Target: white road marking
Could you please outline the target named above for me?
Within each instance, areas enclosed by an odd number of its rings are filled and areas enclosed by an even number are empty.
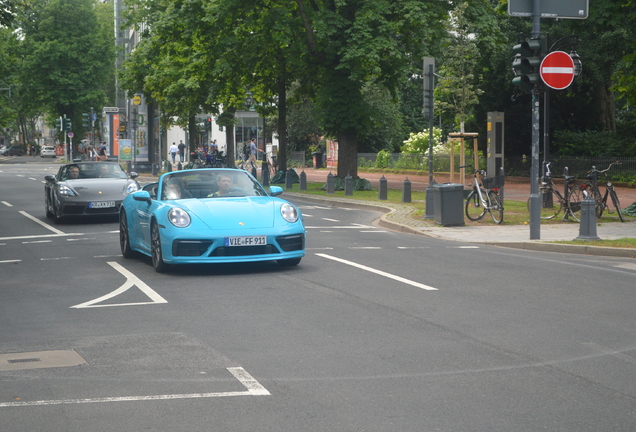
[[[122,257],[122,255],[120,254],[116,255],[99,255],[93,257],[95,258],[113,258]]]
[[[307,226],[304,228],[309,229],[322,229],[326,228],[333,229],[352,229],[369,228],[369,229],[373,228],[372,226],[358,225],[352,225],[348,226],[328,226],[330,227],[322,226]]]
[[[106,307],[121,306],[142,305],[166,303],[168,302],[137,277],[119,264],[115,262],[108,262],[109,265],[126,277],[126,282],[113,292],[98,298],[78,305],[72,306],[69,308],[83,308]],[[134,286],[136,286],[153,301],[149,302],[123,303],[117,304],[97,304],[121,294]]]
[[[632,263],[622,263],[620,264],[612,266],[614,267],[626,269],[632,270],[636,270],[636,264]]]
[[[349,247],[349,249],[359,249],[366,250],[364,249],[375,250],[379,250],[383,248],[381,247]]]
[[[175,394],[140,396],[115,397],[95,398],[73,399],[27,401],[0,403],[0,408],[6,407],[31,406],[62,405],[96,403],[121,402],[148,401],[209,398],[244,396],[263,396],[271,394],[265,388],[241,367],[234,367],[230,368],[226,368],[242,385],[246,387],[247,391],[221,392],[182,394]]]
[[[333,222],[340,222],[340,220],[333,219],[327,218],[322,218],[322,220]]]
[[[18,236],[12,237],[4,237],[0,238],[0,240],[20,240],[24,239],[47,238],[51,238],[60,237],[75,236],[84,235],[84,233],[64,233],[60,234],[56,234],[36,235]]]
[[[359,231],[362,233],[387,233],[387,231],[381,230],[367,230],[363,231]]]
[[[65,234],[65,233],[45,223],[31,215],[24,211],[19,211],[19,213],[39,224],[44,227],[57,234]]]
[[[75,238],[73,239],[67,239],[67,241],[79,241],[90,240],[94,240],[97,238]]]
[[[0,202],[6,206],[11,207],[13,207],[11,204],[5,201],[0,201]]]
[[[331,247],[324,247],[320,248],[306,248],[306,250],[333,250],[333,248]]]
[[[59,260],[76,259],[73,257],[53,257],[51,258],[41,258],[41,261],[52,261]]]
[[[426,290],[439,290],[436,288],[432,287],[395,275],[353,262],[342,259],[328,255],[320,253],[315,255],[325,258],[329,259],[348,265],[367,271],[404,283]]]
[[[25,244],[29,244],[44,243],[50,243],[53,241],[51,240],[39,240],[37,241],[25,241],[21,243]]]
[[[412,249],[428,249],[431,247],[399,247],[399,246],[396,248],[401,249],[407,250]]]
[[[27,178],[34,181],[37,181],[37,179],[33,178],[29,178],[31,177]]]
[[[448,248],[452,248],[469,249],[477,249],[480,247],[478,246],[459,246],[455,247],[450,247]]]
[[[0,263],[13,263],[20,262],[23,260],[2,260],[4,261],[0,261]]]

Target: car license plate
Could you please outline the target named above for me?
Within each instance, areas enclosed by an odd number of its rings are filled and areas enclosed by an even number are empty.
[[[106,208],[115,207],[115,202],[113,201],[106,201],[104,202],[89,202],[89,208]]]
[[[243,237],[226,237],[224,242],[225,246],[261,246],[267,244],[267,240],[266,236],[247,236]]]

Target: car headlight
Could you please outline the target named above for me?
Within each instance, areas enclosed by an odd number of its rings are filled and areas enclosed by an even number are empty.
[[[137,183],[133,182],[129,182],[131,183],[128,183],[125,190],[125,194],[127,195],[131,193],[139,190]]]
[[[297,221],[299,217],[299,213],[295,207],[288,203],[284,203],[281,207],[280,210],[282,217],[288,222],[293,223]]]
[[[182,209],[178,208],[172,208],[168,214],[168,219],[174,226],[182,228],[189,226],[191,222],[190,216],[187,212]]]
[[[76,196],[76,194],[72,189],[65,185],[59,185],[58,188],[59,194],[63,196]]]

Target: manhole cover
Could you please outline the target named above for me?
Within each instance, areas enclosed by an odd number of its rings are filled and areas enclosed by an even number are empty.
[[[43,368],[64,367],[76,366],[82,364],[87,364],[83,357],[73,350],[53,350],[51,351],[30,352],[18,353],[0,354],[0,371],[8,371]]]

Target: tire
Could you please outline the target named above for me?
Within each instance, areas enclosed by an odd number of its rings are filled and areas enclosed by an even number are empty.
[[[157,223],[153,222],[151,226],[151,251],[152,263],[154,268],[157,273],[165,273],[168,269],[168,265],[163,261],[162,254],[161,241],[159,229]]]
[[[48,193],[45,199],[45,210],[46,218],[51,219],[55,216],[54,215],[52,211],[50,209]]]
[[[581,190],[578,186],[575,186],[570,189],[568,196],[568,207],[570,214],[577,222],[580,222],[581,214],[581,205],[583,198],[583,194]]]
[[[301,260],[301,258],[296,258],[292,259],[289,259],[277,260],[279,266],[284,267],[290,267],[295,266],[299,264]]]
[[[59,214],[58,208],[57,207],[53,201],[52,208],[54,209],[52,210],[53,216],[53,220],[55,224],[61,224],[63,220],[63,219]]]
[[[123,209],[120,214],[119,233],[120,247],[122,254],[125,259],[130,259],[135,257],[135,252],[131,249],[130,244],[130,238],[129,233],[127,215]]]
[[[612,200],[613,204],[617,211],[619,218],[621,222],[624,222],[624,218],[622,212],[619,200],[617,195],[614,189],[613,188],[610,192],[610,196]]]
[[[491,207],[489,211],[493,220],[497,224],[501,224],[503,221],[504,213],[504,209],[502,204],[497,193],[493,191],[488,191],[488,195],[490,202],[490,207]]]
[[[472,221],[477,221],[481,219],[484,215],[486,211],[481,202],[477,193],[473,189],[468,196],[465,203],[465,213],[468,219]],[[484,190],[481,192],[485,194]]]
[[[601,218],[602,215],[606,205],[604,203],[599,191],[597,190],[593,192],[594,198],[595,202],[596,200],[596,205],[595,210],[597,219]]]
[[[547,189],[543,190],[540,190],[540,200],[541,204],[540,209],[540,218],[548,220],[555,218],[563,209],[563,200],[559,192],[553,189]],[[530,213],[530,198],[528,198],[527,203],[528,212]]]

